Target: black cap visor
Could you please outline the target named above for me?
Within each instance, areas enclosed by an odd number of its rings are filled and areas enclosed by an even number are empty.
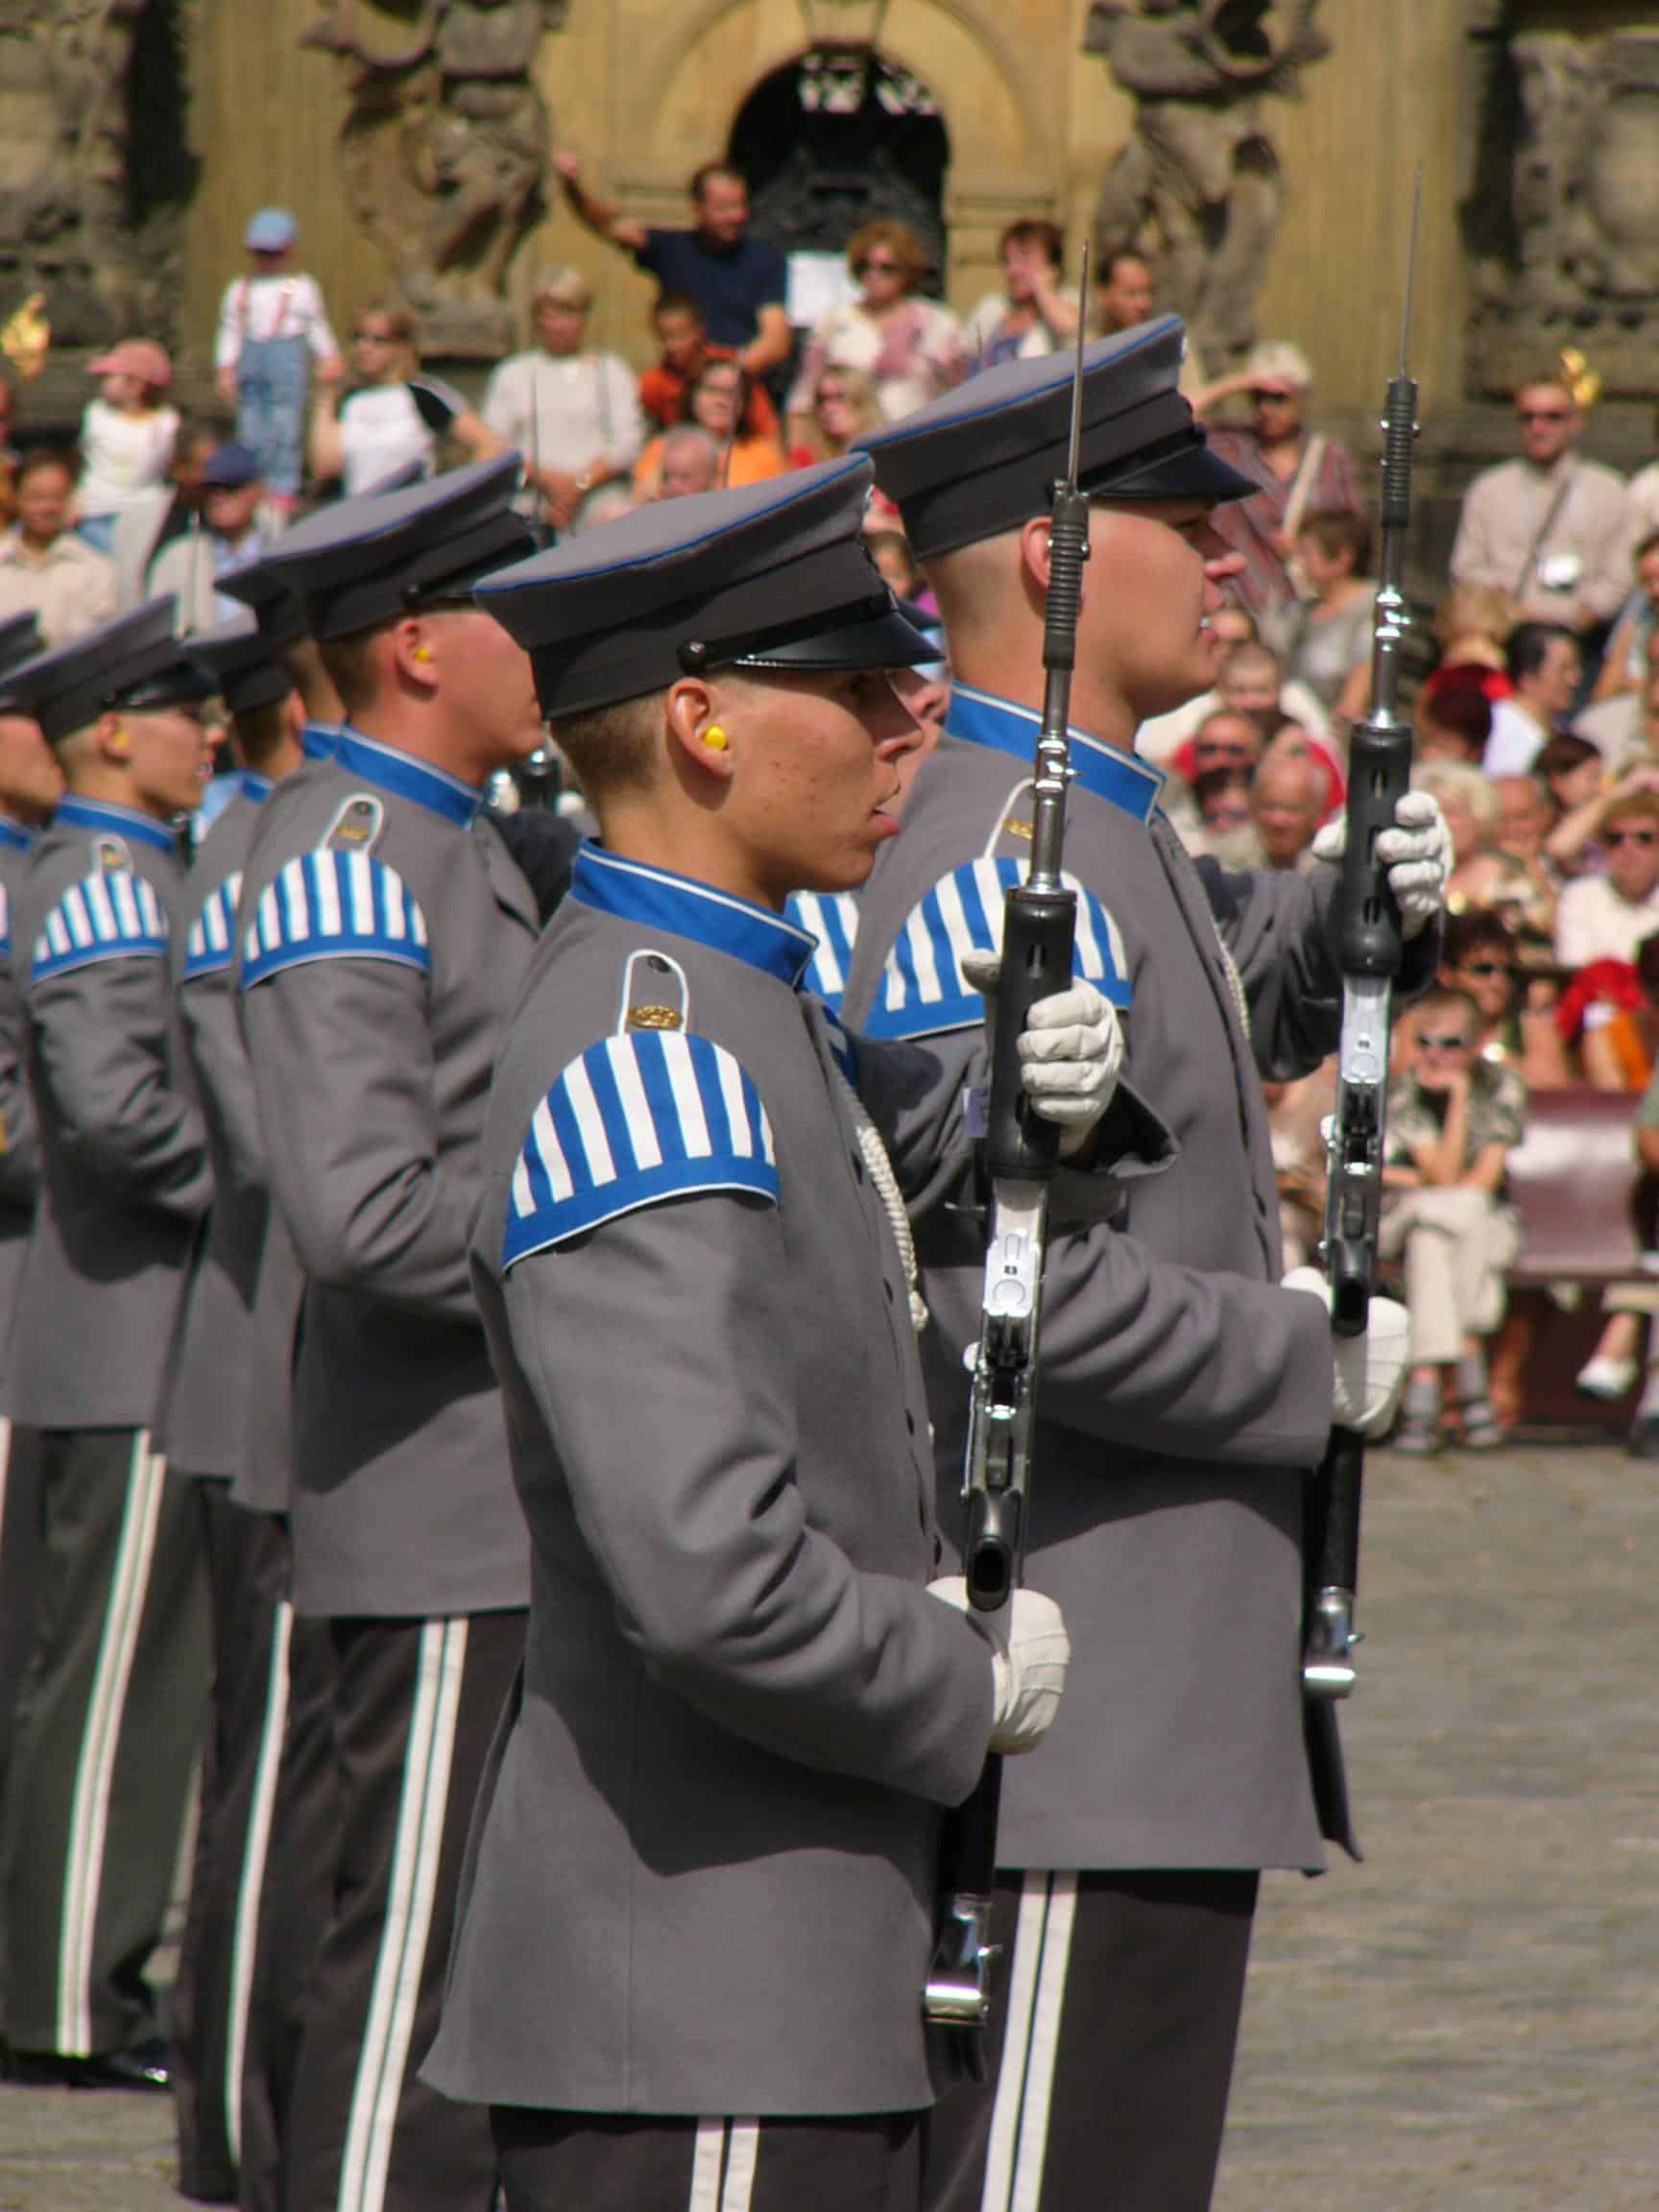
[[[1082,488],[1091,498],[1116,502],[1199,501],[1215,505],[1255,495],[1262,488],[1211,450],[1201,435],[1185,437],[1165,452],[1135,456],[1092,477],[1085,473]]]
[[[939,661],[940,646],[905,618],[895,603],[873,602],[861,609],[844,611],[844,618],[827,617],[827,626],[791,640],[769,643],[738,656],[732,664],[742,667],[776,668],[784,671],[846,671],[908,667]]]

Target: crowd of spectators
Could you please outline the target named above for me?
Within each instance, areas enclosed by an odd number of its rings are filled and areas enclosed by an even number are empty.
[[[190,628],[220,618],[219,572],[258,551],[304,502],[408,480],[444,463],[516,448],[525,459],[524,510],[554,534],[592,530],[635,503],[762,480],[845,452],[861,434],[995,365],[1070,347],[1079,329],[1120,332],[1157,312],[1157,271],[1134,250],[1110,255],[1087,302],[1066,282],[1063,234],[1040,218],[1012,223],[1000,242],[1001,284],[961,320],[937,296],[926,245],[902,221],[868,221],[849,240],[842,289],[807,326],[791,326],[786,257],[752,230],[744,179],[718,162],[695,173],[687,227],[652,228],[620,212],[568,156],[558,169],[574,216],[656,280],[645,370],[589,343],[590,285],[574,265],[546,268],[533,286],[529,345],[494,369],[478,408],[420,363],[413,319],[397,301],[366,303],[350,322],[349,369],[317,280],[293,265],[298,233],[285,210],[262,209],[247,227],[247,268],[225,288],[213,354],[223,421],[180,419],[164,349],[131,337],[96,362],[77,447],[15,451],[12,393],[0,383],[0,616],[34,608],[49,641],[61,642],[154,590],[175,590]],[[1580,1086],[1627,1093],[1647,1151],[1659,1144],[1659,461],[1626,483],[1583,454],[1588,399],[1569,360],[1547,364],[1515,395],[1516,453],[1471,483],[1432,625],[1436,663],[1414,699],[1415,783],[1438,799],[1456,851],[1440,986],[1399,1022],[1386,1238],[1404,1270],[1416,1338],[1402,1439],[1409,1450],[1496,1442],[1517,1410],[1514,1391],[1486,1374],[1517,1234],[1504,1163],[1525,1135],[1528,1093]],[[1376,544],[1358,470],[1342,442],[1318,427],[1312,365],[1295,345],[1270,341],[1219,379],[1190,357],[1183,382],[1216,448],[1259,489],[1214,518],[1240,566],[1213,626],[1226,647],[1214,690],[1142,730],[1141,752],[1166,774],[1166,806],[1191,849],[1230,865],[1303,871],[1345,796],[1348,732],[1370,705]],[[1317,1133],[1334,1080],[1330,1069],[1274,1097],[1287,1250],[1304,1257],[1317,1240],[1322,1165]],[[1641,1378],[1639,1324],[1620,1316],[1582,1373],[1592,1393],[1622,1396]],[[928,602],[894,511],[878,500],[870,512],[871,553],[898,590]],[[1650,1373],[1638,1425],[1659,1454],[1659,1367]]]

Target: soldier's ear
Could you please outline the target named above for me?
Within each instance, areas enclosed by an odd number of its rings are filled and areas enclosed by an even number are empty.
[[[398,676],[423,691],[431,688],[434,679],[436,659],[433,632],[419,616],[407,616],[397,623],[392,633],[392,651]]]
[[[672,747],[682,773],[692,763],[698,773],[724,781],[730,778],[734,757],[731,718],[720,714],[711,685],[700,677],[690,677],[675,682],[665,696],[665,715]]]
[[[1021,564],[1022,578],[1029,591],[1034,591],[1040,599],[1046,597],[1049,575],[1049,518],[1046,514],[1029,518],[1022,528],[1020,536]]]
[[[127,761],[131,755],[131,737],[119,715],[113,712],[107,712],[100,716],[95,733],[98,749],[102,757],[121,762]]]

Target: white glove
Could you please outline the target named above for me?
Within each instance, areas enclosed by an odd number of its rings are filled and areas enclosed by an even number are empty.
[[[1092,983],[1077,980],[1069,989],[1034,1003],[1018,1045],[1023,1089],[1035,1115],[1063,1128],[1061,1154],[1068,1157],[1079,1150],[1110,1106],[1119,1081],[1124,1049],[1121,1026],[1115,1010]],[[964,977],[986,998],[989,1024],[1000,974],[1000,954],[975,952],[962,956]]]
[[[1395,1416],[1408,1363],[1409,1318],[1406,1307],[1389,1298],[1374,1297],[1369,1302],[1366,1331],[1355,1337],[1332,1337],[1334,1367],[1333,1424],[1356,1431],[1363,1437],[1374,1438],[1385,1432]],[[1330,1289],[1324,1278],[1311,1265],[1295,1268],[1284,1278],[1282,1286],[1316,1297],[1328,1314],[1331,1308]]]
[[[1408,939],[1418,936],[1443,910],[1447,884],[1455,859],[1450,835],[1436,800],[1428,792],[1408,791],[1397,803],[1394,827],[1379,833],[1376,853],[1387,870],[1387,879],[1401,915],[1403,935]],[[1344,815],[1318,831],[1311,848],[1315,859],[1339,862],[1346,849],[1347,823]]]
[[[965,1614],[989,1641],[993,1656],[995,1701],[990,1752],[1014,1756],[1033,1749],[1057,1717],[1071,1649],[1059,1606],[1038,1590],[1016,1588],[1008,1604],[995,1613],[983,1613],[970,1607],[965,1578],[952,1575],[928,1584],[928,1593]]]

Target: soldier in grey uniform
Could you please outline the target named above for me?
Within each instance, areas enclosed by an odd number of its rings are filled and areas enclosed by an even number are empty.
[[[254,1286],[269,1210],[256,1102],[241,1036],[234,975],[237,895],[254,822],[273,787],[302,765],[302,709],[291,676],[252,613],[191,640],[228,711],[239,768],[237,789],[213,824],[188,874],[186,919],[173,945],[181,1018],[205,1121],[216,1199],[181,1301],[161,1434],[171,1468],[197,1479],[211,1597],[213,1670],[189,1908],[170,2009],[181,2193],[203,2201],[236,2199],[242,2069],[254,1948],[254,1925],[280,1742],[281,1689],[273,1699],[274,1624],[288,1583],[287,1543],[279,1521],[234,1504],[230,1486],[245,1458]]]
[[[1252,489],[1210,453],[1178,389],[1183,332],[1169,318],[1088,350],[1079,480],[1094,502],[1074,681],[1067,863],[1085,892],[1109,904],[1128,985],[1126,1071],[1175,1138],[1166,1170],[1122,1186],[1117,1209],[1052,1242],[1046,1270],[1029,1572],[1063,1603],[1077,1645],[1077,1682],[1046,1757],[1009,1772],[1000,1828],[1001,2078],[946,2101],[929,2130],[927,2203],[941,2209],[1192,2212],[1208,2202],[1219,2146],[1260,1869],[1324,1864],[1303,1729],[1300,1672],[1304,1498],[1335,1412],[1369,1431],[1388,1417],[1400,1372],[1399,1309],[1378,1302],[1371,1334],[1334,1359],[1323,1301],[1282,1286],[1275,1181],[1260,1077],[1301,1074],[1335,1047],[1340,986],[1330,917],[1336,876],[1232,875],[1188,858],[1158,805],[1162,779],[1134,755],[1137,724],[1207,687],[1218,654],[1206,624],[1233,566],[1208,521],[1214,505]],[[869,440],[879,485],[898,501],[945,618],[954,681],[942,743],[917,773],[902,840],[882,854],[865,891],[845,1007],[848,1021],[884,1037],[938,1038],[980,1018],[964,965],[996,942],[1002,886],[1026,865],[1042,666],[1048,487],[1066,471],[1071,366],[1011,364]],[[966,1409],[959,1361],[977,1331],[983,1251],[972,1226],[939,1214],[917,1238],[934,1327],[925,1343],[942,1492],[957,1488]],[[1386,854],[1416,930],[1437,904],[1446,866],[1443,830],[1413,797]],[[1408,981],[1433,974],[1433,931],[1409,947]]]
[[[916,2203],[921,2112],[933,2095],[920,2000],[930,1947],[938,1815],[973,1787],[987,1751],[1029,1748],[1052,1717],[1064,1672],[1064,1624],[1038,1591],[1020,1592],[997,1648],[929,1583],[937,1548],[901,1188],[922,1208],[958,1187],[970,1150],[956,1093],[969,1054],[876,1047],[867,1056],[801,983],[813,944],[782,912],[791,890],[849,890],[894,830],[901,761],[919,734],[884,672],[935,650],[900,617],[858,541],[870,471],[854,459],[762,486],[657,505],[487,582],[479,596],[533,652],[540,694],[602,827],[534,961],[493,1095],[473,1272],[502,1385],[534,1563],[526,1663],[479,1802],[442,2029],[427,2073],[442,2089],[491,2103],[509,2212],[793,2211]],[[1027,1036],[1027,1084],[1046,1110],[1090,1125],[1105,1107],[1117,1035],[1106,1002],[1087,985],[1049,1003],[1054,1024]]]
[[[5,1359],[39,1181],[40,1157],[37,1122],[27,1080],[23,1009],[12,966],[12,910],[37,831],[48,821],[62,792],[62,772],[32,715],[13,709],[6,685],[6,672],[39,654],[44,646],[33,613],[0,621],[0,1798],[10,1748],[12,1715],[26,1659],[38,1570],[36,1541],[39,1492],[31,1440],[14,1435],[5,1385]]]
[[[159,1934],[182,1826],[206,1690],[205,1592],[196,1499],[152,1447],[178,1293],[211,1194],[209,1165],[173,997],[169,941],[183,918],[183,875],[172,824],[197,805],[209,761],[199,707],[213,685],[173,636],[175,603],[162,597],[13,673],[10,683],[59,754],[68,788],[13,906],[13,965],[27,1014],[30,1072],[39,1116],[44,1175],[9,1352],[12,1418],[39,1434],[43,1571],[26,1690],[18,1709],[0,1850],[6,1958],[5,2035],[17,2072],[73,2080],[166,2086],[166,2065],[143,1966]]]
[[[241,1009],[275,1199],[306,1276],[292,1394],[293,1604],[299,1616],[328,1623],[337,1665],[332,1700],[337,1802],[332,1911],[312,1962],[282,2168],[285,2212],[376,2212],[380,2206],[490,2212],[497,2181],[485,2115],[452,2105],[415,2079],[435,2027],[467,1819],[489,1739],[522,1649],[528,1551],[510,1479],[503,1414],[466,1266],[488,1086],[540,922],[527,885],[479,807],[488,776],[533,752],[543,735],[527,661],[469,597],[478,574],[529,548],[527,529],[510,509],[517,464],[509,458],[361,503],[279,542],[263,565],[297,595],[349,715],[332,762],[306,771],[268,799],[250,849],[239,908]]]

